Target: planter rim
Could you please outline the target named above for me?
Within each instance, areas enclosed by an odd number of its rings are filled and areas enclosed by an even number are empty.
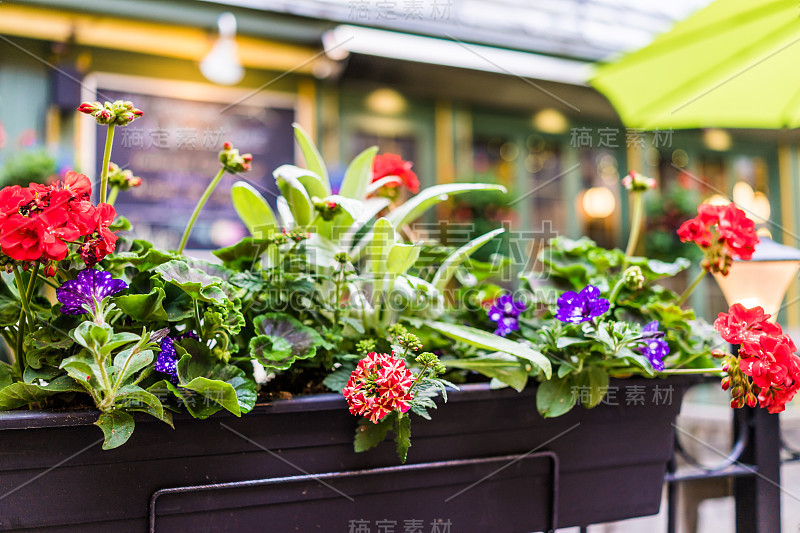
[[[81,426],[93,425],[99,415],[97,409],[78,409],[57,411],[39,410],[22,410],[0,411],[0,431],[11,430]],[[344,397],[337,393],[320,393],[300,396],[286,400],[278,400],[257,404],[245,417],[255,414],[271,414],[339,410],[347,408]],[[488,383],[471,383],[458,386],[460,390],[448,392],[448,402],[468,401],[489,396],[505,397],[535,395],[536,385],[526,387],[521,393],[509,387],[493,390]],[[684,376],[668,376],[667,380],[687,387],[700,381],[699,376],[688,375]],[[651,382],[657,379],[638,376],[613,381],[619,383],[639,381]],[[184,411],[179,413],[173,413],[174,420],[196,420],[188,413]],[[137,422],[159,422],[154,418],[144,415],[136,414]],[[234,417],[233,413],[224,410],[214,414],[210,418]]]

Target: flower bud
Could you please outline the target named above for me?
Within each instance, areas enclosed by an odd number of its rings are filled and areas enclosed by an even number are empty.
[[[731,380],[730,376],[726,376],[726,377],[722,379],[721,384],[722,390],[726,391],[729,390],[731,384]]]
[[[84,102],[76,109],[80,112],[87,114],[92,114],[102,107],[102,103],[101,105],[100,102]]]
[[[645,282],[645,279],[641,269],[639,266],[630,266],[623,273],[623,279],[626,287],[631,290],[638,290],[642,288]]]
[[[52,277],[56,276],[58,268],[58,261],[50,261],[45,264],[44,269],[44,274],[48,277]]]
[[[757,402],[758,404],[756,396],[752,393],[748,393],[746,397],[746,403],[749,407],[753,408],[757,406]]]
[[[246,154],[240,155],[238,150],[234,148],[230,142],[224,142],[222,151],[219,154],[219,161],[229,172],[236,173],[247,172],[251,169],[252,154]]]
[[[634,192],[642,192],[647,190],[656,188],[657,182],[653,179],[645,176],[632,170],[626,177],[622,179],[622,185],[628,190]]]
[[[744,399],[740,398],[736,398],[731,400],[731,408],[737,409],[738,408],[742,408],[745,404],[745,403]]]

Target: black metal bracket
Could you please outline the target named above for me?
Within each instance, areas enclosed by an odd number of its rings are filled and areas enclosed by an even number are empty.
[[[778,414],[768,414],[764,409],[746,407],[737,411],[733,421],[735,441],[731,451],[719,464],[708,466],[702,465],[682,448],[676,430],[675,437],[675,451],[694,467],[694,472],[677,473],[675,456],[670,463],[665,479],[668,484],[668,533],[675,533],[677,525],[676,509],[677,497],[677,484],[686,481],[717,478],[733,478],[736,507],[736,533],[780,533],[780,486],[781,448],[785,446],[781,438]]]
[[[497,463],[507,463],[494,471],[493,475],[521,460],[545,458],[551,460],[551,495],[548,533],[553,533],[557,529],[559,481],[559,460],[557,454],[551,451],[542,451],[486,458],[478,458],[424,463],[348,471],[333,472],[248,480],[223,483],[196,485],[160,489],[151,496],[149,506],[149,532],[156,533],[157,502],[161,496],[184,493],[213,491],[249,487],[286,484],[299,482],[326,481],[375,475],[463,466]]]

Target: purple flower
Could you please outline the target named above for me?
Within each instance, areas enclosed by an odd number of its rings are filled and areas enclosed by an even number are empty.
[[[104,299],[121,291],[128,287],[124,281],[112,278],[111,273],[90,268],[88,268],[78,273],[77,278],[65,282],[56,291],[57,300],[62,304],[61,314],[78,315],[86,313],[97,314]]]
[[[187,331],[183,333],[178,335],[175,340],[181,340],[186,338],[190,338],[198,341],[200,340],[198,335],[193,331]]]
[[[523,301],[514,301],[512,294],[504,294],[497,299],[487,312],[489,319],[497,324],[497,328],[494,334],[504,337],[513,331],[519,330],[518,316],[528,307]]]
[[[171,382],[176,383],[178,382],[177,373],[177,364],[178,360],[176,351],[174,347],[173,340],[169,337],[164,337],[160,344],[161,350],[156,359],[154,367],[156,371],[163,373],[168,374]]]
[[[578,293],[571,291],[565,292],[557,301],[558,309],[555,317],[562,322],[575,323],[581,323],[602,315],[607,312],[610,306],[610,302],[600,296],[600,291],[596,286],[588,285]]]
[[[641,338],[645,345],[640,348],[641,353],[647,357],[655,371],[663,371],[665,367],[663,362],[663,358],[669,355],[669,347],[667,342],[663,339],[664,333],[658,331],[658,321],[652,321],[643,328]]]

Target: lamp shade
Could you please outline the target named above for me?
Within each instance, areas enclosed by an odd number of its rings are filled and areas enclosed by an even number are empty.
[[[729,305],[739,303],[748,308],[759,306],[775,320],[785,293],[800,269],[800,250],[781,244],[762,236],[750,261],[734,260],[727,277],[715,272],[714,276]]]

